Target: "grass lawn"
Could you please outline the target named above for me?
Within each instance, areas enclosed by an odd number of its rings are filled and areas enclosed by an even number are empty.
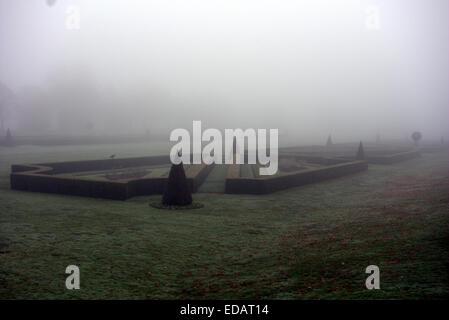
[[[89,159],[102,159],[115,152],[118,157],[152,155],[164,153],[165,148],[146,144],[55,147],[30,147],[0,148],[0,299],[188,299],[241,299],[245,298],[292,299],[398,299],[448,298],[449,294],[448,264],[449,260],[449,156],[445,153],[425,154],[419,158],[392,165],[370,165],[367,171],[321,183],[309,185],[267,195],[231,195],[216,193],[196,193],[194,199],[205,204],[204,208],[192,210],[161,210],[149,207],[148,202],[158,200],[160,196],[135,197],[126,201],[118,201],[15,191],[9,189],[10,164]],[[79,266],[81,274],[81,290],[65,289],[65,267],[71,264]],[[372,263],[380,267],[380,290],[366,290],[365,285],[365,268]],[[215,172],[209,183],[219,185],[214,179],[225,174],[223,170]]]

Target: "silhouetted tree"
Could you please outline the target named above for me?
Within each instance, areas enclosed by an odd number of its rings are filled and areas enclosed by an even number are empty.
[[[329,135],[327,141],[326,146],[332,146],[333,144],[332,140],[331,135]]]
[[[14,92],[7,87],[7,86],[0,82],[0,132],[4,132],[5,123],[7,123],[8,118],[10,118],[13,111],[13,106],[17,106],[17,98]]]
[[[6,141],[10,141],[12,140],[12,136],[9,128],[8,127],[6,134]]]
[[[418,143],[422,138],[422,134],[420,132],[416,131],[414,133],[413,131],[412,138],[416,146],[418,145]]]
[[[357,152],[356,159],[359,160],[365,160],[364,148],[363,147],[362,141],[360,141],[359,147]]]
[[[46,0],[47,5],[50,7],[52,7],[56,2],[56,0]]]
[[[8,128],[6,133],[5,140],[5,145],[7,146],[11,146],[13,145],[12,136],[9,128]]]
[[[167,184],[164,193],[162,203],[165,205],[175,205],[179,206],[190,205],[192,202],[192,198],[191,191],[187,182],[187,181],[182,161],[180,164],[172,164],[169,175]]]

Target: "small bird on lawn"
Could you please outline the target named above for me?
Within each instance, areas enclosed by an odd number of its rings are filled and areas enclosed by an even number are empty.
[[[116,155],[114,154],[113,154],[108,158],[113,159],[114,159]]]

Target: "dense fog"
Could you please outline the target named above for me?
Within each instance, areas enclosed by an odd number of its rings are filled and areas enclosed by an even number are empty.
[[[279,128],[281,145],[283,138],[301,144],[324,143],[330,133],[335,143],[375,138],[378,134],[387,139],[404,139],[416,130],[422,131],[424,139],[438,139],[449,136],[449,63],[449,2],[445,0],[326,0],[289,1],[285,0],[180,0],[142,1],[82,0],[0,0],[0,111],[2,137],[9,127],[14,136],[39,135],[109,135],[144,134],[168,139],[170,130],[177,128],[191,129],[193,120],[201,120],[204,128]]]

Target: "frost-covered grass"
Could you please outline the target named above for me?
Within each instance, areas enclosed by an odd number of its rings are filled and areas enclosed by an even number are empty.
[[[312,299],[447,298],[449,293],[448,267],[449,219],[448,154],[425,154],[420,158],[388,166],[371,165],[367,171],[337,179],[262,196],[201,193],[194,194],[194,200],[205,204],[204,208],[192,210],[159,210],[148,205],[150,201],[157,201],[160,196],[137,197],[126,201],[117,201],[15,191],[9,189],[9,171],[12,163],[57,161],[104,158],[113,153],[118,157],[147,155],[164,153],[155,146],[139,144],[89,146],[0,148],[0,298],[55,299],[126,299],[231,298]],[[70,264],[79,265],[81,273],[81,290],[65,290],[65,267]],[[379,265],[381,274],[381,290],[365,290],[365,267],[371,264]]]

